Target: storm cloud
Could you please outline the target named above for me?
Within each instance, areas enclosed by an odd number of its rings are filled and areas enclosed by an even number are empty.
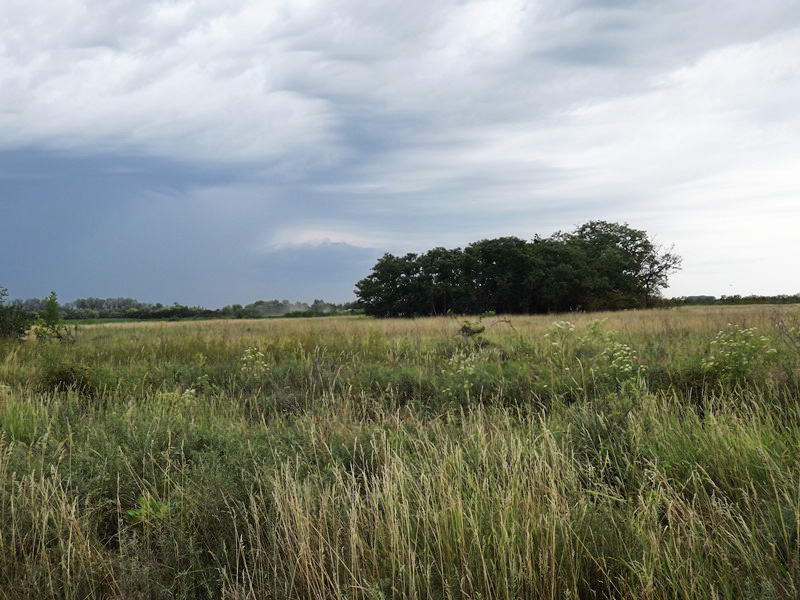
[[[91,0],[5,0],[0,12],[0,280],[16,297],[41,296],[54,287],[63,297],[129,295],[143,299],[216,305],[272,297],[350,299],[353,285],[380,253],[414,251],[437,245],[459,245],[488,236],[548,234],[593,219],[619,220],[646,229],[685,257],[668,295],[800,292],[795,248],[800,238],[800,5],[796,2],[505,0],[466,1],[224,0],[171,1]]]

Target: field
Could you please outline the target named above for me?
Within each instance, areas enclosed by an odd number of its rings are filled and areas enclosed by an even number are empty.
[[[213,598],[240,600],[305,598],[534,599],[790,599],[800,597],[800,315],[797,308],[759,307],[701,308],[485,319],[461,334],[462,319],[388,320],[346,318],[83,325],[74,344],[24,342],[0,344],[0,598],[130,599]]]

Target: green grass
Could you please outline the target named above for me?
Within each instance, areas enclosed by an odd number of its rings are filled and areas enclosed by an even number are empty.
[[[800,597],[800,312],[792,308],[714,307],[567,316],[490,319],[485,334],[464,340],[456,319],[384,320],[348,318],[85,325],[74,344],[0,343],[0,598],[222,598],[236,600],[271,598],[455,598],[786,599]]]

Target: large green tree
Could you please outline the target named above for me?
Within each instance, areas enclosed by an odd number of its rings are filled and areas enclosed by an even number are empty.
[[[652,241],[644,230],[635,229],[623,224],[600,221],[592,221],[579,227],[574,232],[562,236],[566,243],[580,248],[590,269],[586,280],[590,287],[586,290],[587,308],[627,308],[633,306],[647,306],[667,284],[669,274],[679,268],[682,259],[671,251],[664,251]]]

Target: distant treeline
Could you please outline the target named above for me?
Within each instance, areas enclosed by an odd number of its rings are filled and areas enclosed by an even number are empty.
[[[529,241],[514,237],[481,240],[462,248],[449,249],[438,247],[421,254],[412,253],[401,256],[386,254],[374,266],[371,274],[355,284],[359,303],[367,314],[378,316],[415,316],[441,314],[478,314],[488,311],[499,313],[539,313],[581,310],[611,310],[652,306],[656,304],[670,274],[680,267],[678,256],[655,245],[644,231],[631,228],[626,224],[592,221],[568,233],[558,232],[549,237],[536,236]]]
[[[350,305],[331,303],[318,299],[310,304],[303,302],[291,302],[287,300],[261,300],[245,305],[236,304],[227,306],[221,309],[209,309],[198,306],[187,306],[176,303],[172,305],[142,302],[132,298],[96,298],[90,297],[63,304],[60,309],[65,320],[118,319],[162,320],[166,319],[257,318],[284,316],[318,316],[343,313],[350,311]],[[12,300],[9,305],[25,313],[38,314],[43,311],[45,299]]]
[[[658,305],[665,306],[706,305],[741,305],[764,304],[800,304],[800,294],[789,295],[783,294],[781,295],[768,296],[756,295],[723,295],[719,297],[707,295],[687,296],[661,299]]]

